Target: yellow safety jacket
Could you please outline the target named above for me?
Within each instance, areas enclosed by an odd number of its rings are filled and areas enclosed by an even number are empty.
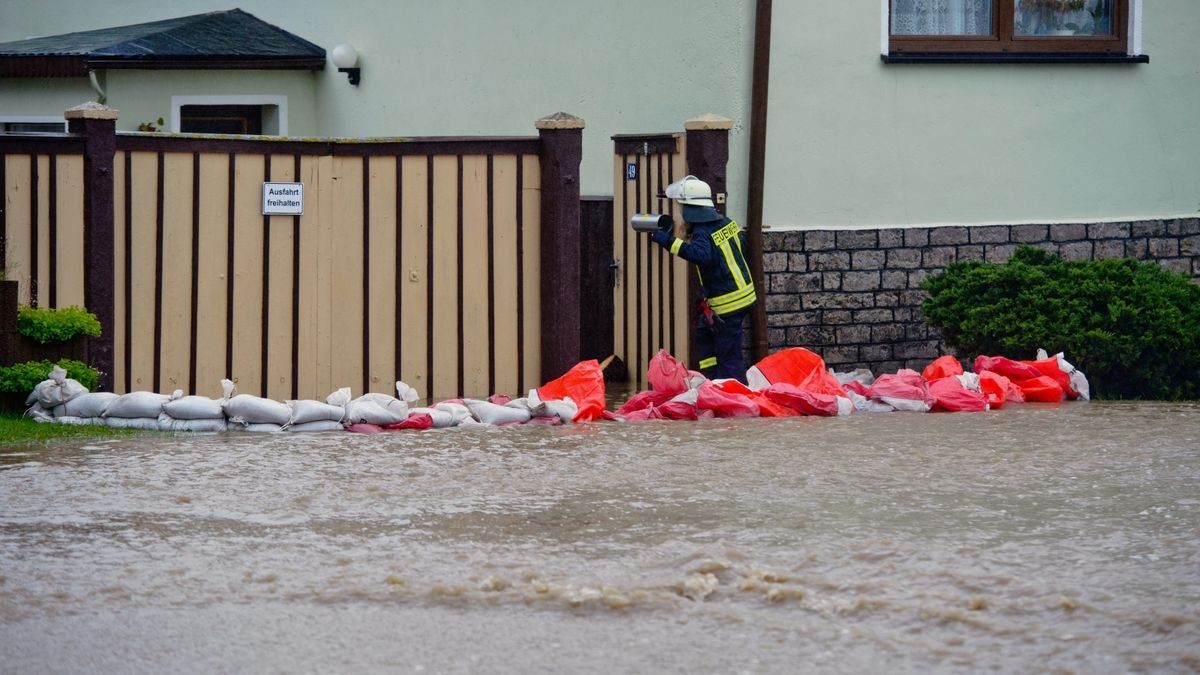
[[[683,241],[668,233],[656,233],[654,240],[675,255],[695,264],[703,293],[711,309],[720,316],[746,310],[756,302],[756,294],[749,268],[745,258],[745,235],[736,223],[728,218],[703,223],[692,224],[690,241]]]

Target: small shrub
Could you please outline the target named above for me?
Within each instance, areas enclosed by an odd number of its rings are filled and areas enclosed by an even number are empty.
[[[101,326],[96,316],[82,307],[73,306],[62,308],[40,308],[22,307],[18,313],[18,329],[20,333],[42,344],[69,340],[79,335],[98,337],[101,333]]]
[[[1124,259],[1093,261],[1069,261],[1035,248],[1023,245],[1005,265],[970,261],[951,264],[943,273],[927,277],[922,287],[932,295],[922,306],[929,324],[942,330],[946,342],[971,355],[986,354],[1031,359],[1039,346],[1051,353],[1061,351],[1090,378],[1093,393],[1102,398],[1193,399],[1200,395],[1200,288],[1185,275],[1173,273],[1155,263]]]
[[[67,373],[68,377],[76,380],[90,391],[94,390],[100,378],[99,371],[78,360],[62,359],[56,363],[46,360],[24,362],[5,367],[0,367],[0,392],[22,394],[28,394],[40,383],[48,378],[55,365],[61,366]]]

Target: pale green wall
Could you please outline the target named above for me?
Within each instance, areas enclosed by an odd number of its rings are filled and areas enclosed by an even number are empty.
[[[1200,1],[1154,0],[1144,10],[1143,51],[1152,57],[1149,65],[885,65],[880,62],[880,1],[817,2],[777,0],[774,5],[764,223],[777,227],[841,227],[916,224],[1122,219],[1193,215],[1200,211],[1200,39]],[[585,194],[611,194],[611,134],[678,130],[693,115],[711,111],[733,119],[729,180],[731,216],[744,219],[754,2],[750,0],[549,0],[406,2],[367,0],[349,5],[246,0],[240,8],[329,49],[341,42],[351,43],[360,51],[363,83],[355,88],[330,66],[313,76],[301,73],[159,73],[133,84],[132,73],[110,73],[107,84],[125,128],[168,111],[170,93],[252,93],[289,95],[291,133],[326,135],[535,135],[534,119],[561,110],[586,119],[582,189]],[[118,0],[90,5],[82,14],[73,0],[44,0],[39,3],[0,3],[0,41],[222,10],[229,6],[197,1]],[[0,110],[13,102],[12,81],[0,80]],[[16,99],[50,95],[26,88]]]
[[[1143,50],[1152,59],[1148,65],[885,65],[880,62],[880,5],[876,2],[833,3],[775,2],[764,223],[779,226],[866,226],[910,224],[1133,219],[1197,214],[1200,207],[1200,8],[1196,0],[1155,0],[1144,9]]]

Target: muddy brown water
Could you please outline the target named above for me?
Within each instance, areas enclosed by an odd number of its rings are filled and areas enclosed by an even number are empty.
[[[1092,403],[1029,405],[983,414],[862,414],[840,419],[718,420],[382,434],[171,435],[0,448],[0,671],[8,673],[133,672],[719,673],[846,672],[1193,672],[1200,668],[1200,404]]]

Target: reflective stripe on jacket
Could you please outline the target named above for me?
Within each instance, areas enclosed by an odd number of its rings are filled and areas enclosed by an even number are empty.
[[[663,244],[671,253],[695,264],[705,298],[713,311],[720,316],[744,310],[756,302],[756,294],[749,268],[745,258],[745,236],[735,221],[725,218],[705,223],[692,224],[690,241],[685,241],[672,237],[669,242]]]

